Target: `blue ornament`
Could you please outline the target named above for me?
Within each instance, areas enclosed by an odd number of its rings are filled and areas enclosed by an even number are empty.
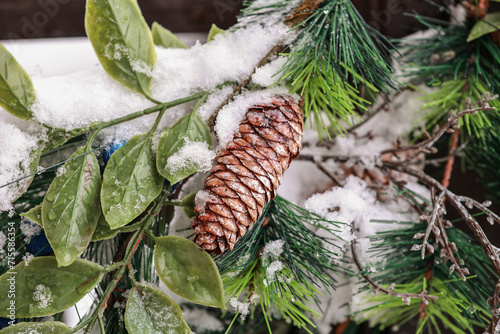
[[[127,142],[123,140],[121,141],[115,141],[113,142],[109,145],[104,148],[103,153],[103,159],[106,165],[109,160],[112,154],[119,148],[123,146],[123,145]]]
[[[35,256],[44,256],[53,253],[53,249],[50,245],[43,229],[42,228],[38,235],[33,236],[25,245],[26,250]],[[29,224],[31,228],[36,228],[38,225],[26,219],[23,223],[25,224]]]
[[[2,329],[11,325],[18,323],[18,319],[13,319],[0,317],[0,329]]]
[[[169,193],[169,196],[171,196],[177,188],[179,186],[180,182],[175,183],[174,186],[173,184]]]

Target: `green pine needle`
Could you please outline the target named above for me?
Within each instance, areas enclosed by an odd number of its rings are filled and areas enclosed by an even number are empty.
[[[321,139],[327,136],[331,139],[330,131],[323,115],[327,116],[332,132],[336,135],[346,132],[345,126],[351,126],[362,119],[358,113],[367,111],[366,105],[370,102],[361,97],[358,90],[347,82],[344,82],[341,77],[323,62],[319,65],[315,64],[314,58],[306,61],[306,65],[300,69],[300,73],[289,72],[284,77],[294,79],[289,82],[291,93],[297,93],[301,95],[304,101],[303,110],[305,119],[311,122],[313,126],[317,131]],[[373,91],[377,91],[374,87],[370,87]],[[320,66],[319,70],[316,66]]]
[[[246,270],[259,255],[261,250],[268,242],[280,239],[285,241],[283,259],[285,264],[294,273],[294,279],[298,281],[324,285],[325,289],[334,288],[334,280],[333,273],[343,269],[331,263],[331,259],[342,261],[340,247],[338,243],[342,223],[335,223],[324,219],[278,196],[264,209],[261,218],[247,234],[236,243],[235,247],[231,252],[215,257],[216,262],[221,273]],[[316,235],[311,229],[323,230],[328,237]],[[263,222],[269,218],[267,225],[263,227]]]
[[[451,110],[456,112],[467,109],[467,103],[469,100],[473,102],[481,100],[485,94],[488,94],[488,88],[482,81],[473,82],[473,79],[453,79],[444,82],[440,85],[438,90],[427,94],[424,98],[426,102],[422,107],[427,126],[427,130],[431,131],[436,124],[443,124],[447,119]],[[459,127],[465,126],[468,135],[475,135],[483,139],[486,133],[485,128],[492,128],[491,119],[497,117],[500,106],[500,100],[496,99],[489,102],[489,104],[497,109],[478,113],[473,115],[466,115],[459,120]]]
[[[308,330],[309,326],[314,326],[310,318],[321,316],[309,306],[318,302],[319,287],[323,287],[330,291],[334,286],[335,280],[333,275],[341,269],[332,263],[332,259],[343,260],[340,256],[341,250],[337,243],[340,239],[336,236],[340,233],[340,225],[326,220],[277,196],[265,209],[261,218],[249,232],[238,242],[230,253],[217,256],[215,259],[224,281],[226,299],[238,298],[248,300],[254,295],[259,295],[259,302],[253,305],[253,308],[260,306],[266,319],[284,318],[292,322],[295,326]],[[283,251],[278,259],[284,267],[274,273],[272,277],[268,277],[267,269],[274,260],[263,258],[260,255],[264,246],[275,240],[283,241]],[[315,234],[311,228],[324,231],[327,237]]]
[[[239,15],[239,19],[244,21],[248,23],[256,22],[260,19],[269,20],[269,18],[273,18],[277,20],[283,20],[285,16],[294,10],[292,4],[295,0],[280,0],[266,3],[261,6],[252,6],[257,0],[244,0],[243,3],[244,9],[242,9]]]
[[[411,77],[418,82],[424,82],[431,86],[438,86],[439,90],[427,96],[428,103],[424,106],[427,113],[426,117],[428,129],[443,123],[451,110],[459,111],[465,109],[465,102],[469,98],[473,101],[477,101],[486,93],[496,94],[500,92],[500,49],[488,34],[469,43],[465,42],[475,21],[470,19],[461,24],[454,24],[444,21],[415,15],[417,20],[436,33],[431,36],[414,40],[401,46],[405,51],[410,68],[406,75]],[[484,130],[492,127],[491,118],[498,114],[498,110],[491,112],[469,115],[461,120],[459,126],[466,126],[467,134],[482,138]],[[500,104],[498,100],[489,102],[492,106],[499,108]]]
[[[376,266],[375,273],[368,273],[372,279],[385,287],[390,283],[397,283],[394,292],[419,293],[425,289],[430,294],[439,296],[439,300],[431,300],[425,309],[426,317],[419,320],[417,333],[430,332],[439,332],[443,326],[450,329],[455,333],[473,333],[474,326],[486,326],[490,320],[491,312],[486,300],[493,295],[495,283],[491,278],[496,276],[487,256],[478,244],[467,234],[456,228],[447,229],[448,239],[456,244],[459,254],[472,275],[465,282],[455,273],[450,276],[449,271],[450,263],[445,263],[439,255],[439,249],[433,254],[428,254],[423,261],[420,257],[420,253],[409,250],[413,245],[420,242],[412,238],[415,234],[425,232],[426,224],[414,224],[405,229],[379,233],[371,238],[374,243],[372,251],[374,255],[384,257],[384,262]],[[385,328],[392,326],[399,326],[419,315],[421,302],[413,299],[410,306],[405,306],[401,298],[380,294],[376,297],[371,294],[367,301],[371,305],[361,312],[364,319],[375,319],[374,326]]]
[[[327,73],[334,73],[340,77],[341,81],[345,82],[351,79],[351,72],[358,74],[360,83],[372,85],[382,91],[395,87],[391,75],[392,70],[391,57],[388,47],[392,47],[390,42],[368,25],[362,18],[352,3],[347,0],[327,0],[308,18],[299,26],[301,30],[288,60],[284,66],[283,73],[290,73],[297,74],[302,73],[302,69],[312,61],[317,75],[323,71]],[[356,81],[353,86],[357,87],[358,83]],[[297,78],[292,76],[292,80]]]
[[[500,203],[500,171],[498,167],[500,164],[500,134],[498,130],[500,127],[500,117],[496,117],[492,119],[493,126],[491,131],[484,131],[484,137],[480,139],[476,138],[472,138],[469,145],[466,147],[468,157],[471,158],[472,162],[469,166],[469,168],[477,172],[481,180],[481,184],[485,187],[488,192],[489,198],[497,203]]]

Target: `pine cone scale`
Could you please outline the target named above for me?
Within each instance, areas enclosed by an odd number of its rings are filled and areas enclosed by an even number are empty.
[[[265,103],[249,108],[233,139],[217,157],[215,165],[205,183],[203,194],[204,204],[195,205],[195,210],[198,214],[191,224],[195,234],[195,242],[206,250],[221,253],[228,249],[232,249],[237,240],[243,236],[259,218],[265,205],[276,196],[276,191],[283,178],[283,173],[288,167],[292,159],[296,157],[301,147],[303,116],[297,103],[288,97],[277,96],[269,103]]]

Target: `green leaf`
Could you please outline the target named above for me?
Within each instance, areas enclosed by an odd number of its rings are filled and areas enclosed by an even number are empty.
[[[188,49],[189,47],[173,33],[156,22],[152,23],[152,35],[154,44],[166,48],[177,48]]]
[[[226,32],[222,29],[221,29],[214,24],[212,24],[207,38],[207,42],[209,42],[213,40],[216,35],[220,34],[224,34]]]
[[[96,229],[95,230],[92,236],[92,242],[97,241],[109,239],[115,237],[120,231],[116,229],[112,230],[106,220],[103,214],[101,214],[97,223]]]
[[[49,321],[45,322],[23,322],[13,325],[7,327],[1,330],[0,329],[0,334],[24,334],[28,333],[41,334],[52,334],[50,333],[59,334],[69,334],[73,332],[73,329],[69,327],[65,324],[61,322],[53,321]]]
[[[123,146],[114,152],[107,164],[103,177],[103,183],[101,191],[101,198],[104,216],[111,229],[116,229],[129,223],[143,212],[149,205],[160,193],[162,189],[164,180],[158,173],[155,166],[155,161],[151,143],[151,138],[149,134],[143,134],[135,136],[131,139]]]
[[[43,143],[43,151],[44,153],[49,151],[62,145],[67,142],[67,141],[73,137],[73,135],[69,133],[64,130],[55,128],[57,129],[51,129],[49,133],[48,134],[48,139],[47,141]]]
[[[60,266],[70,265],[86,248],[90,242],[100,214],[99,192],[101,184],[101,179],[99,165],[94,153],[86,154],[77,158],[74,157],[85,153],[85,147],[81,147],[70,158],[75,158],[66,162],[62,168],[63,172],[59,172],[51,184],[44,198],[42,205],[42,223],[48,240],[54,251],[57,260]]]
[[[76,259],[71,265],[64,267],[59,267],[56,259],[51,256],[34,258],[27,267],[23,261],[18,264],[0,277],[0,294],[5,297],[0,299],[0,316],[8,318],[10,305],[15,304],[15,318],[21,318],[41,317],[61,312],[74,305],[97,285],[103,278],[104,268],[97,264],[83,259]],[[12,288],[12,282],[15,282],[15,293],[9,298],[9,292]]]
[[[195,203],[196,193],[198,192],[194,192],[187,195],[183,198],[181,202],[183,211],[186,215],[188,218],[192,218],[196,216],[196,213],[194,209]]]
[[[155,268],[160,278],[171,291],[184,298],[196,303],[209,306],[221,308],[225,308],[223,285],[216,265],[208,253],[189,240],[176,236],[166,236],[157,239],[154,252]]]
[[[42,223],[42,204],[39,204],[28,211],[19,215],[23,217],[38,225],[43,226]]]
[[[31,80],[29,76],[8,50],[0,42],[0,105],[13,115],[23,119],[29,119],[33,117],[30,108],[36,98],[35,91]]]
[[[117,81],[135,91],[149,96],[151,76],[156,59],[156,54],[150,30],[141,13],[136,0],[87,0],[85,23],[86,32],[103,67],[107,73]]]
[[[487,34],[500,30],[500,11],[492,14],[488,14],[481,20],[476,23],[471,30],[466,42],[470,42]]]
[[[29,177],[21,180],[9,186],[10,191],[15,194],[15,195],[12,201],[13,202],[25,193],[28,188],[33,180],[38,167],[41,155],[40,147],[36,147],[38,148],[33,149],[29,157],[29,166],[27,170],[22,166],[21,167],[22,172],[26,175],[32,175]]]
[[[212,146],[212,140],[210,130],[203,120],[194,112],[182,118],[170,128],[166,128],[163,132],[159,141],[157,153],[157,159],[156,163],[159,173],[164,177],[172,184],[174,184],[189,176],[197,172],[198,168],[197,164],[187,165],[186,167],[174,170],[169,169],[167,165],[168,159],[181,149],[186,143],[186,141],[195,142],[205,142]]]
[[[190,334],[191,330],[184,320],[180,307],[170,298],[156,287],[141,284],[137,284],[133,289],[128,300],[125,315],[125,324],[127,329],[130,334],[152,334],[161,333],[184,334]]]

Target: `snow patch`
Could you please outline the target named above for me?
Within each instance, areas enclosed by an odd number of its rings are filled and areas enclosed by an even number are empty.
[[[48,307],[53,302],[52,293],[50,288],[40,284],[35,287],[34,291],[32,296],[34,301],[38,302],[38,307],[43,309],[44,308]]]
[[[23,259],[25,266],[27,267],[34,258],[34,255],[28,252],[26,252],[24,256],[23,254],[22,260]]]
[[[215,153],[209,149],[207,142],[191,142],[186,137],[185,144],[178,151],[168,158],[167,163],[165,167],[168,172],[174,173],[178,170],[196,167],[198,171],[205,172],[209,171],[212,167],[212,162],[215,158]]]
[[[25,219],[23,219],[20,225],[20,229],[24,236],[24,242],[29,243],[33,237],[34,237],[40,234],[42,230],[41,226],[30,221]]]

